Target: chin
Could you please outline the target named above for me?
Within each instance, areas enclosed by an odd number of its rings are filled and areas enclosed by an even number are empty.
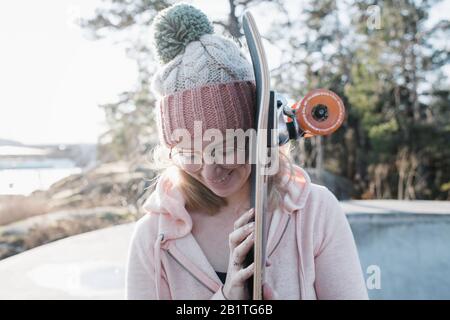
[[[201,181],[215,194],[220,197],[225,198],[234,194],[239,191],[249,178],[251,170],[251,166],[244,166],[234,169],[230,170],[230,171],[226,178],[224,182],[218,183],[213,183],[205,180]]]

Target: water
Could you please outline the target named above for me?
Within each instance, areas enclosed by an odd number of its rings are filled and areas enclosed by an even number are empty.
[[[36,190],[46,190],[55,182],[72,174],[80,173],[82,168],[76,167],[72,167],[70,168],[39,168],[17,169],[6,169],[0,170],[0,195],[10,194],[19,195],[27,195]]]

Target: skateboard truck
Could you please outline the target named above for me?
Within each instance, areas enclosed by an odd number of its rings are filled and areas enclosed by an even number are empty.
[[[278,121],[278,145],[281,146],[285,144],[290,140],[296,140],[300,138],[307,138],[319,135],[327,135],[332,133],[338,129],[344,121],[345,115],[345,108],[341,99],[334,92],[324,89],[317,89],[310,92],[300,101],[290,107],[285,98],[282,94],[275,92],[276,110],[276,121]]]

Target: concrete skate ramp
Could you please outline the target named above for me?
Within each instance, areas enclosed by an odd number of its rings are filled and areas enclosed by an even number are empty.
[[[373,283],[369,285],[369,295],[371,299],[450,299],[450,201],[386,201],[374,200],[372,201],[345,201],[341,203],[348,216],[357,244],[362,266],[366,279],[371,282],[374,272],[381,272],[381,289],[374,288]]]
[[[0,261],[0,299],[124,299],[124,277],[126,257],[129,241],[134,224],[127,224],[86,233],[64,239],[41,246]]]
[[[341,203],[348,216],[357,243],[364,275],[370,287],[369,294],[372,299],[450,299],[450,202],[424,201],[374,201],[345,201]],[[133,223],[91,232],[57,241],[0,261],[0,299],[123,299],[126,256]]]

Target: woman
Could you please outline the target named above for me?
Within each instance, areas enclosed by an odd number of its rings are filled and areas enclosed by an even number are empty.
[[[225,133],[232,129],[246,133],[253,129],[255,96],[253,68],[233,41],[214,34],[212,25],[201,11],[187,4],[178,4],[161,11],[152,23],[155,49],[162,65],[152,80],[152,88],[158,99],[157,117],[162,150],[168,150],[170,165],[160,175],[154,191],[143,206],[147,214],[137,222],[131,243],[127,269],[127,299],[249,299],[246,282],[253,273],[253,264],[246,266],[242,263],[253,244],[253,211],[250,207],[250,178],[249,144],[233,144]],[[265,299],[367,299],[367,294],[353,237],[345,216],[335,196],[325,187],[313,184],[304,170],[292,164],[284,157],[280,157],[279,171],[271,177],[270,207],[267,213],[267,262],[263,294]],[[211,139],[210,131],[221,134]],[[223,161],[230,154],[231,161]]]

